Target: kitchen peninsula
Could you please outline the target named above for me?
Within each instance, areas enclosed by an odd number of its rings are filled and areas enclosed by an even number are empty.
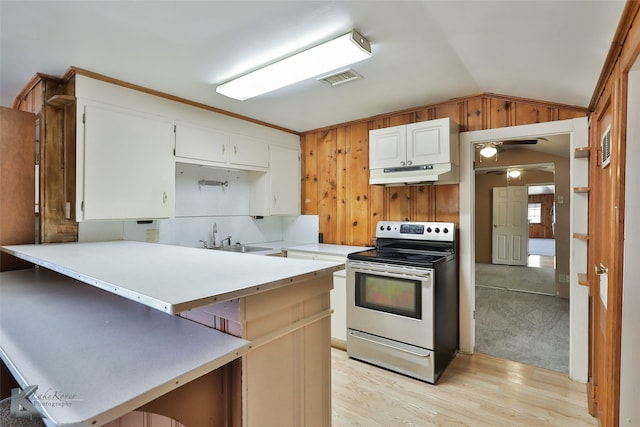
[[[98,354],[83,361],[73,378],[68,377],[73,368],[43,372],[35,364],[39,360],[56,360],[84,341],[93,342],[119,335],[105,325],[111,335],[105,334],[98,325],[93,331],[78,332],[42,329],[43,336],[48,335],[55,346],[47,346],[41,359],[28,357],[26,351],[33,346],[34,337],[20,337],[17,330],[33,321],[28,312],[48,304],[46,295],[65,307],[64,317],[74,316],[71,300],[78,302],[77,321],[82,322],[80,314],[93,318],[100,311],[125,310],[138,325],[121,328],[120,334],[125,338],[148,328],[153,349],[147,348],[148,363],[126,366],[111,362],[110,369],[135,370],[136,376],[108,376],[112,389],[130,390],[129,381],[146,380],[164,370],[152,362],[156,357],[181,354],[185,363],[185,377],[195,380],[184,384],[178,373],[179,383],[171,385],[164,376],[149,390],[139,387],[130,399],[107,408],[89,395],[69,407],[79,411],[90,403],[100,410],[83,412],[83,417],[61,423],[65,425],[99,425],[109,422],[135,408],[168,416],[190,425],[249,426],[264,425],[265,420],[280,426],[327,426],[331,425],[330,319],[329,291],[332,287],[332,273],[341,268],[341,264],[263,256],[252,256],[208,250],[128,241],[4,246],[2,251],[46,268],[1,273],[2,313],[6,304],[22,304],[27,313],[19,321],[3,322],[0,337],[0,354],[22,387],[46,380],[58,380],[65,384],[84,382],[97,390],[104,385],[92,383],[92,370],[100,371],[106,354]],[[210,371],[219,376],[208,383],[218,394],[222,383],[223,397],[216,411],[194,408],[191,398],[202,391],[190,385],[199,381],[194,375],[208,376]],[[200,346],[192,340],[183,348],[172,348],[175,342],[168,339],[178,328],[198,327],[193,336],[205,340]],[[127,362],[128,348],[118,348],[120,341],[114,339],[111,346],[102,343],[102,349]],[[68,408],[55,408],[48,415],[68,416]],[[96,301],[95,312],[86,308],[87,301]],[[218,355],[212,349],[214,340],[220,340]],[[40,377],[30,378],[27,373],[40,372]],[[208,325],[205,329],[186,318]],[[79,281],[103,290],[92,289]],[[153,329],[157,317],[158,330]],[[205,400],[204,407],[213,403]]]

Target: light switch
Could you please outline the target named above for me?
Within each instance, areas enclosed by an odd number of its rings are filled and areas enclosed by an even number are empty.
[[[564,196],[560,195],[558,195],[557,198],[557,203],[560,204],[564,204]]]

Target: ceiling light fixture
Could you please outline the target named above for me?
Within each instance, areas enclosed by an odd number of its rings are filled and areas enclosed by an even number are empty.
[[[485,143],[480,150],[480,154],[482,157],[489,158],[495,156],[497,153],[497,149],[494,143]]]
[[[516,178],[520,177],[522,171],[514,169],[508,171],[508,176],[511,178]]]
[[[234,99],[245,100],[301,81],[371,57],[371,49],[370,44],[364,37],[354,30],[348,33],[322,44],[281,60],[217,86],[216,92]]]

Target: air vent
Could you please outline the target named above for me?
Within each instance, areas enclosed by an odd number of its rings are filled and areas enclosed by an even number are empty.
[[[347,69],[331,75],[320,78],[319,80],[331,85],[331,86],[335,86],[349,82],[355,80],[362,78],[363,77],[351,69]]]

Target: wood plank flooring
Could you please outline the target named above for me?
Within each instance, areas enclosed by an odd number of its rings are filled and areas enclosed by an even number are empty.
[[[569,381],[566,375],[556,372],[480,354],[468,355],[459,354],[452,362],[436,385],[431,385],[349,358],[344,351],[333,348],[332,353],[332,387],[333,427],[360,426],[367,427],[388,426],[467,426],[471,427],[488,426],[553,426],[562,427],[597,426],[598,422],[587,413],[586,385]]]

